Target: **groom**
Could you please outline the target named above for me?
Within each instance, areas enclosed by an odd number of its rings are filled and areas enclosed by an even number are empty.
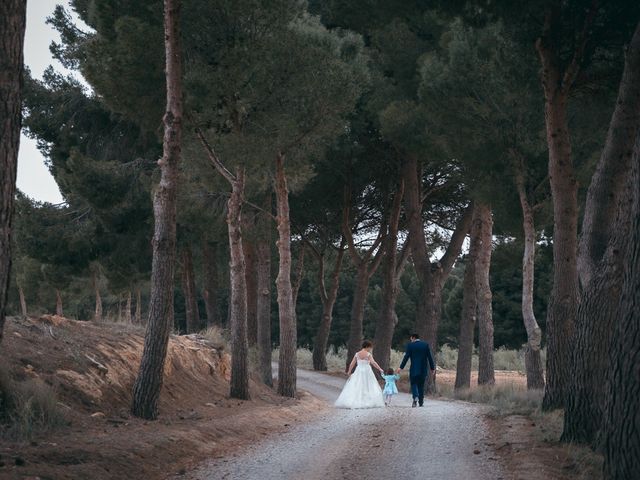
[[[398,372],[404,368],[408,360],[411,359],[409,375],[413,400],[412,407],[423,406],[425,382],[428,376],[427,363],[428,362],[432,375],[435,370],[435,365],[430,348],[428,343],[420,339],[418,334],[414,333],[410,335],[410,342],[406,348],[406,352],[399,368]]]

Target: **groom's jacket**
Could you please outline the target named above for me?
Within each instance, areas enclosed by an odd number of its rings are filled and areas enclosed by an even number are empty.
[[[405,354],[400,366],[402,370],[410,358],[411,362],[409,374],[412,377],[416,377],[421,376],[426,377],[428,374],[428,365],[432,371],[435,369],[435,363],[432,356],[431,350],[427,342],[420,340],[416,340],[415,342],[411,342],[407,345]]]

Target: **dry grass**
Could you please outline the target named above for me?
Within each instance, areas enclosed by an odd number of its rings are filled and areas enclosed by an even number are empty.
[[[229,331],[218,326],[212,326],[201,332],[199,335],[205,338],[212,346],[218,350],[223,351],[230,351],[229,344],[230,346],[230,335]]]
[[[441,387],[439,391],[442,396],[449,396],[459,400],[490,405],[492,408],[492,414],[500,416],[509,415],[531,415],[540,411],[543,394],[543,390],[528,390],[520,385],[513,383],[489,386],[479,386],[474,388],[455,391],[444,391]]]
[[[23,381],[17,381],[11,378],[6,369],[2,368],[0,372],[0,436],[10,439],[27,440],[39,433],[52,430],[65,424],[66,420],[64,415],[58,404],[55,390],[38,378],[29,378]]]
[[[495,370],[504,371],[514,371],[524,373],[525,371],[523,350],[510,350],[502,347],[494,351],[494,366]],[[458,356],[458,350],[446,344],[441,347],[436,356],[436,362],[439,368],[446,370],[455,370]],[[329,371],[341,371],[345,368],[347,351],[345,347],[341,347],[336,350],[331,347],[327,353],[327,366]],[[308,369],[313,369],[312,358],[312,351],[306,348],[299,348],[297,351],[297,357],[298,367]],[[391,350],[390,357],[390,365],[394,366],[398,366],[402,360],[403,356],[403,352],[396,350]],[[478,356],[475,350],[472,359],[472,369],[477,370],[478,366]],[[272,356],[273,361],[278,361],[279,349],[274,349]],[[543,363],[544,361],[544,352],[543,350]]]
[[[517,350],[501,347],[494,351],[494,366],[495,370],[506,371],[515,371],[525,373],[524,354],[524,349]],[[445,343],[440,349],[437,355],[437,363],[439,367],[448,370],[455,370],[458,356],[458,350]],[[472,356],[472,369],[477,370],[478,366],[478,353],[475,347]],[[545,364],[546,360],[546,350],[542,349],[542,363]]]

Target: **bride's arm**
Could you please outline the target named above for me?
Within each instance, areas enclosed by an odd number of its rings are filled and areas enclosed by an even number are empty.
[[[347,374],[350,375],[352,371],[355,366],[356,362],[356,357],[355,355],[347,370]]]
[[[379,366],[372,356],[371,355],[370,362],[371,364],[379,370],[381,374],[384,374],[384,370]]]

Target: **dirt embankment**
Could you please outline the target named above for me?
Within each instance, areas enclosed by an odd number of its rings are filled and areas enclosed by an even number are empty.
[[[132,387],[140,360],[143,342],[143,330],[124,325],[100,325],[48,316],[39,319],[9,320],[5,328],[5,338],[0,348],[0,365],[16,384],[36,378],[53,387],[59,408],[63,413],[65,425],[48,432],[36,434],[29,441],[0,438],[0,479],[138,479],[166,478],[207,457],[219,457],[239,446],[253,442],[270,432],[286,429],[290,425],[323,409],[322,404],[307,395],[300,400],[283,399],[258,382],[251,382],[251,401],[228,399],[229,355],[199,338],[171,336],[160,403],[160,419],[151,423],[131,417],[129,411]]]

